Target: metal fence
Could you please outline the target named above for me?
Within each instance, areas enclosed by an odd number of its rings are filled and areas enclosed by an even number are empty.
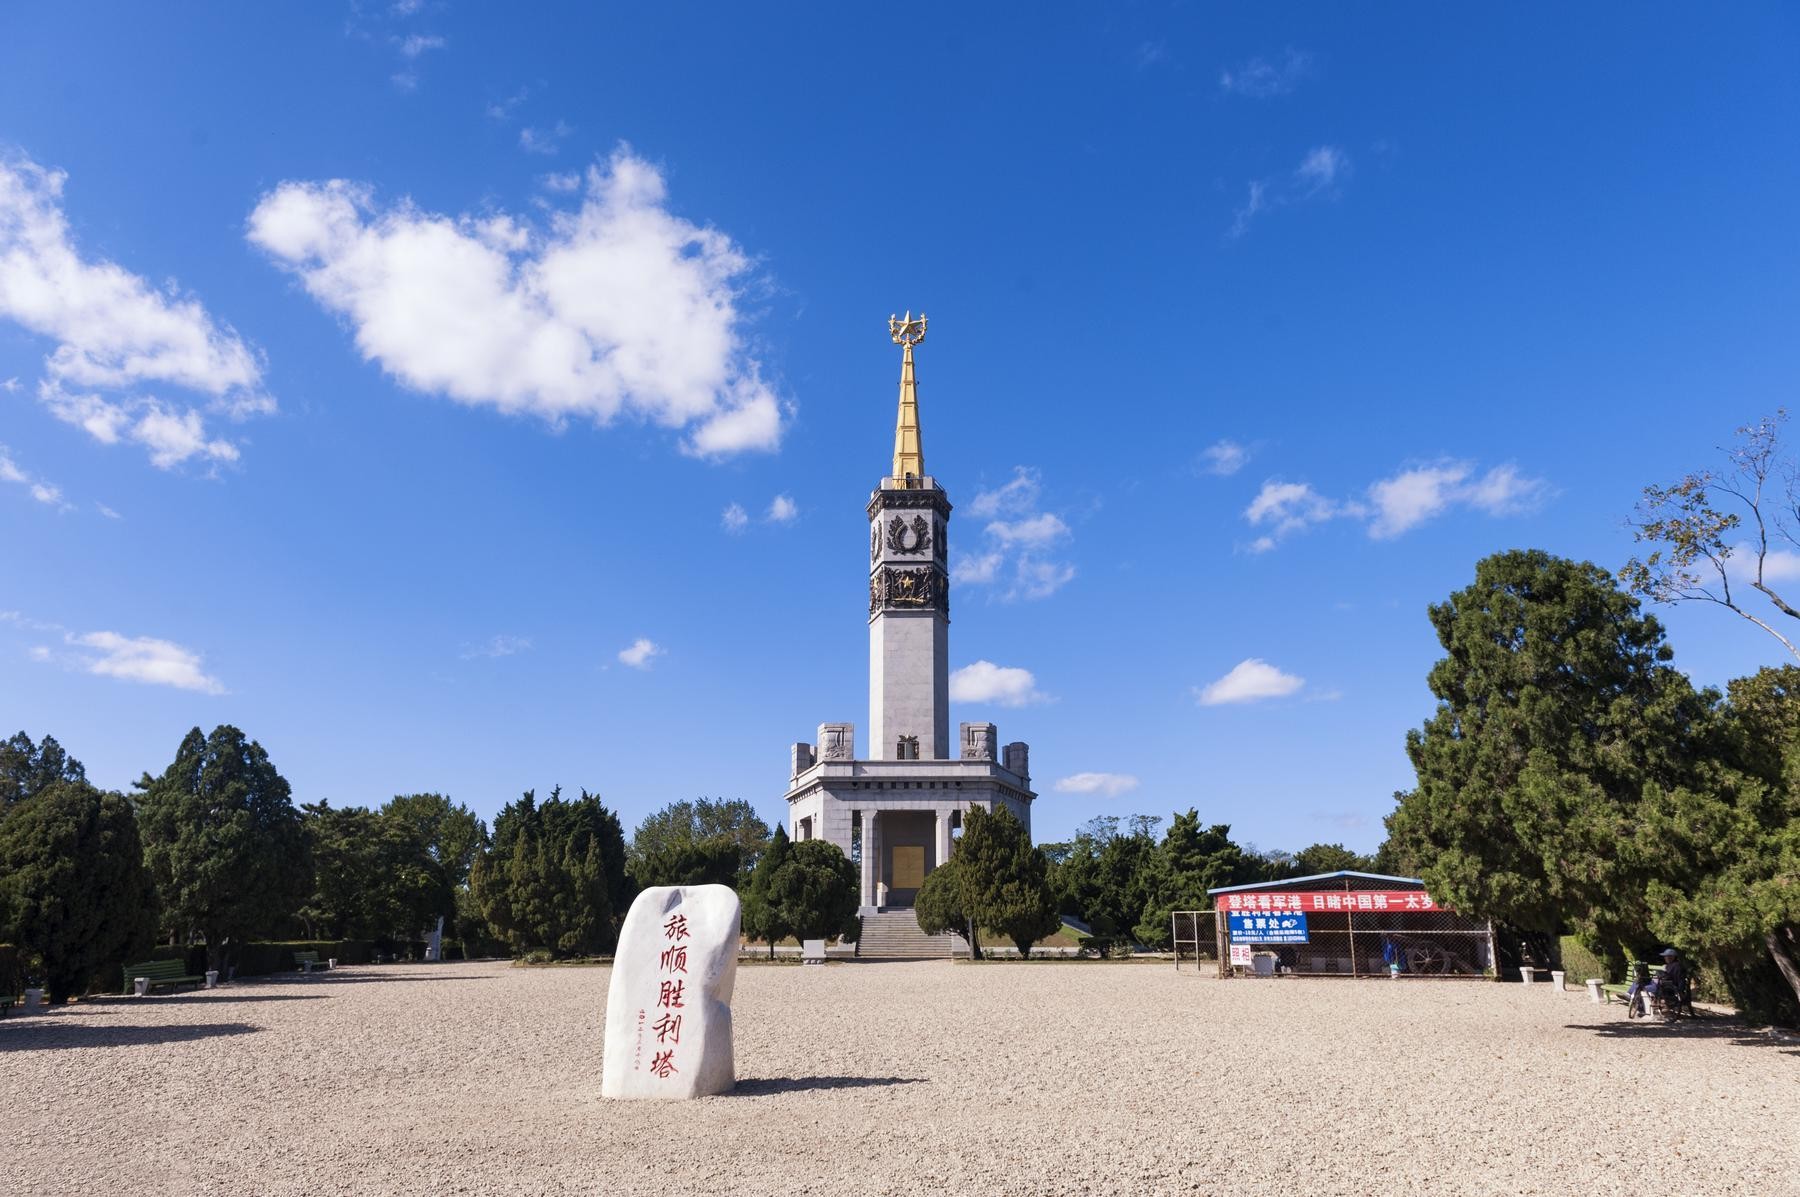
[[[1476,978],[1494,976],[1497,968],[1492,924],[1439,909],[1425,911],[1336,911],[1307,913],[1307,943],[1241,944],[1233,965],[1232,938],[1227,920],[1217,911],[1185,911],[1172,914],[1177,970],[1185,959],[1202,968],[1216,962],[1219,977],[1245,975],[1378,977],[1397,971],[1403,976],[1429,978]],[[1248,947],[1249,964],[1242,961]]]
[[[1180,971],[1184,958],[1200,970],[1215,966],[1220,976],[1229,975],[1221,960],[1222,949],[1219,931],[1220,918],[1217,911],[1178,911],[1172,913],[1172,936],[1176,970]]]

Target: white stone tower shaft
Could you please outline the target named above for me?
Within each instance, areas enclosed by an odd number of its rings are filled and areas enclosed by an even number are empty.
[[[952,508],[942,488],[924,472],[913,362],[913,343],[924,336],[921,320],[915,337],[894,336],[904,346],[892,473],[881,480],[867,507],[870,524],[870,760],[948,759],[957,755],[949,733],[947,524]]]

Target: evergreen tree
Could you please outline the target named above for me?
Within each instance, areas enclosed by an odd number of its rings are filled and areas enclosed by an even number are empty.
[[[1672,788],[1651,785],[1642,804],[1634,845],[1652,876],[1648,887],[1649,927],[1661,941],[1678,944],[1720,968],[1738,1006],[1753,1017],[1800,1025],[1800,668],[1785,666],[1731,682],[1720,716],[1718,756],[1692,785]]]
[[[0,744],[0,817],[4,817],[11,808],[56,782],[86,783],[85,770],[81,763],[68,755],[53,737],[47,735],[35,746],[25,731],[21,731]]]
[[[971,945],[971,959],[983,959],[978,933],[966,901],[967,890],[959,860],[959,852],[953,851],[951,858],[933,869],[926,877],[915,897],[914,914],[920,927],[928,936],[952,932],[962,935]]]
[[[1647,785],[1678,786],[1691,776],[1707,703],[1672,665],[1662,628],[1598,568],[1534,551],[1512,551],[1479,561],[1474,582],[1428,612],[1445,654],[1428,675],[1439,708],[1423,729],[1408,733],[1407,747],[1419,782],[1387,819],[1397,855],[1416,861],[1432,893],[1459,910],[1538,934],[1538,952],[1547,956],[1547,938],[1566,920],[1612,943],[1646,925],[1646,876],[1635,853],[1620,850],[1632,839],[1637,805]]]
[[[1299,876],[1310,876],[1341,871],[1376,872],[1374,859],[1358,854],[1337,843],[1328,844],[1318,843],[1303,849],[1294,855],[1294,864]]]
[[[770,877],[770,896],[775,907],[774,918],[794,936],[801,939],[837,937],[852,942],[859,935],[857,873],[839,847],[825,840],[807,840],[791,844],[787,859]]]
[[[120,794],[100,791],[82,781],[62,780],[45,785],[0,822],[0,889],[7,891],[4,905],[10,912],[10,927],[0,927],[0,940],[10,937],[40,961],[51,1002],[60,1003],[81,992],[103,967],[119,965],[151,942],[157,900],[153,881],[146,866],[131,804]]]
[[[603,954],[615,947],[619,923],[633,895],[624,870],[625,849],[618,817],[585,789],[575,801],[562,799],[560,786],[541,804],[529,790],[518,802],[507,804],[495,821],[491,847],[477,856],[471,870],[471,895],[491,929],[517,953],[544,949],[561,956]]]
[[[779,905],[774,896],[773,877],[788,860],[791,845],[784,828],[778,824],[767,847],[761,854],[753,870],[742,901],[742,929],[749,938],[765,940],[768,944],[770,960],[774,958],[776,942],[792,933],[781,921]]]
[[[1213,906],[1209,888],[1247,883],[1262,871],[1257,861],[1230,839],[1228,824],[1201,828],[1196,808],[1174,816],[1164,840],[1148,860],[1144,885],[1149,893],[1140,920],[1133,930],[1135,938],[1144,945],[1165,948],[1171,945],[1171,912],[1205,910]]]
[[[184,939],[195,932],[205,937],[210,967],[222,967],[225,944],[272,932],[300,909],[314,886],[309,845],[287,785],[261,746],[230,725],[221,725],[206,737],[196,727],[185,736],[171,765],[158,777],[143,776],[138,812],[146,859],[163,899],[165,923]]]
[[[1036,941],[1055,934],[1062,924],[1047,879],[1047,860],[1033,845],[1024,826],[1005,805],[996,805],[991,812],[973,806],[966,815],[963,834],[954,853],[965,912],[979,927],[989,929],[1014,942],[1025,959]]]

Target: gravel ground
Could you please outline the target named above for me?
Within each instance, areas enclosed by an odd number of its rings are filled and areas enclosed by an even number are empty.
[[[82,1003],[45,1016],[0,1020],[1,1159],[9,1193],[233,1191],[273,1194],[1075,1194],[1519,1194],[1523,1193],[1800,1194],[1800,1046],[1716,1018],[1672,1028],[1638,1025],[1574,992],[1478,983],[1300,980],[1223,982],[1147,963],[932,964],[741,967],[735,1004],[738,1092],[691,1103],[605,1102],[598,1095],[607,969],[516,969],[488,963],[359,968],[199,993]]]

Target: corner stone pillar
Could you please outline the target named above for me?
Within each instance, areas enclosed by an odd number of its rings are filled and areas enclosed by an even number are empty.
[[[950,812],[941,808],[936,814],[936,823],[935,832],[936,846],[934,867],[941,866],[949,860],[952,843],[951,839]]]
[[[877,871],[875,865],[879,857],[875,834],[876,817],[873,808],[861,808],[861,872],[860,883],[861,895],[860,906],[866,910],[874,909],[875,903]]]

